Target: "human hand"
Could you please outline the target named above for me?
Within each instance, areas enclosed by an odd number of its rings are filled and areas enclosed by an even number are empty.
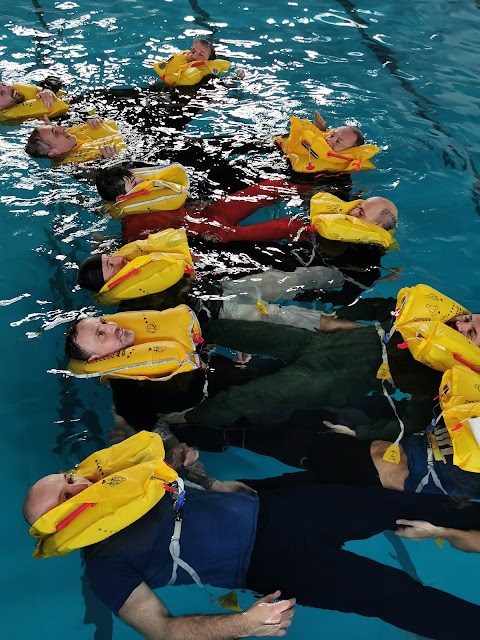
[[[185,413],[175,413],[173,414],[168,414],[164,416],[163,415],[164,420],[170,424],[181,424],[186,422]]]
[[[200,235],[202,236],[201,237],[201,238],[207,241],[213,242],[216,243],[220,243],[221,241],[221,237],[211,232]]]
[[[86,120],[86,124],[91,128],[94,129],[98,129],[101,125],[103,123],[103,119],[99,117],[91,117]]]
[[[294,598],[277,601],[282,593],[278,590],[273,593],[266,596],[255,603],[243,614],[247,622],[246,632],[251,636],[260,637],[281,637],[285,636],[294,616],[296,599]]]
[[[43,116],[43,121],[45,125],[50,126],[53,124],[45,113]]]
[[[103,159],[107,159],[111,158],[119,153],[119,151],[116,145],[108,145],[108,144],[100,147],[100,154],[97,156]]]
[[[386,270],[390,272],[390,275],[385,276],[383,279],[384,282],[393,282],[398,281],[401,277],[404,271],[403,267],[393,267]]]
[[[313,121],[313,125],[317,128],[322,131],[326,131],[326,124],[323,118],[318,111],[315,111],[314,114]]]
[[[54,92],[48,89],[44,89],[36,94],[36,99],[42,100],[43,103],[46,108],[49,109],[52,107],[54,102],[58,100],[58,99]]]
[[[223,481],[215,480],[215,482],[211,485],[210,490],[218,492],[229,493],[233,493],[243,491],[247,491],[251,493],[256,493],[256,491],[247,485],[239,481],[234,480],[232,481]]]
[[[182,466],[187,467],[196,462],[199,458],[199,452],[184,443],[182,443],[172,448],[167,454],[166,458],[168,463],[176,470],[180,469]]]
[[[238,365],[242,366],[246,364],[252,359],[252,355],[248,353],[237,351],[236,352],[237,356],[234,360],[234,362]]]
[[[245,70],[243,69],[237,69],[235,73],[235,78],[240,80],[245,78]]]
[[[122,441],[137,433],[131,426],[126,423],[121,426],[116,426],[109,429],[107,433],[107,438],[110,443],[117,443]]]
[[[337,314],[334,312],[329,314],[322,312],[320,314],[319,330],[323,332],[332,332],[335,330],[337,323]]]
[[[426,521],[413,520],[397,519],[396,524],[402,526],[395,533],[397,536],[408,539],[417,541],[429,539],[441,538],[445,536],[445,531],[443,527],[436,526]]]
[[[356,434],[354,430],[349,427],[345,425],[338,424],[334,424],[324,419],[323,423],[324,425],[333,431],[337,433],[351,436],[356,437]]]

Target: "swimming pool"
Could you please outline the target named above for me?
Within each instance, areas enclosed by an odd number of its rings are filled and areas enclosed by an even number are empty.
[[[401,214],[397,237],[402,251],[389,253],[383,264],[405,269],[399,282],[379,284],[375,293],[392,296],[399,287],[425,281],[476,310],[479,291],[475,270],[479,244],[480,182],[475,162],[479,149],[479,92],[476,55],[480,16],[476,3],[459,1],[387,3],[381,8],[343,0],[336,2],[284,2],[273,5],[252,0],[237,4],[141,1],[107,2],[7,2],[2,3],[0,72],[3,81],[43,76],[42,68],[60,75],[75,94],[106,85],[146,85],[155,79],[150,63],[173,49],[189,46],[192,36],[215,32],[220,52],[248,71],[246,81],[230,90],[226,101],[199,115],[187,128],[191,135],[233,134],[240,128],[263,137],[284,130],[290,113],[308,116],[318,107],[329,123],[358,122],[369,140],[387,148],[377,156],[377,170],[353,176],[355,190],[393,198]],[[107,427],[111,424],[109,394],[93,382],[78,382],[47,372],[64,368],[63,335],[67,312],[91,306],[90,297],[75,289],[76,264],[89,254],[93,233],[118,234],[118,224],[93,215],[99,203],[90,187],[29,158],[21,151],[30,125],[0,130],[0,157],[2,248],[0,319],[2,325],[4,358],[2,418],[6,485],[3,522],[14,545],[3,545],[3,631],[11,638],[67,636],[72,639],[121,640],[137,637],[83,593],[79,555],[38,563],[30,559],[32,547],[19,508],[27,487],[41,475],[74,464],[78,458],[103,445]],[[480,559],[429,543],[393,545],[391,537],[379,536],[375,540],[348,545],[363,554],[417,573],[425,582],[478,602],[480,598],[474,579]],[[401,639],[409,635],[374,619],[302,608],[288,637],[295,639],[314,637]],[[204,456],[208,467],[221,478],[273,474],[283,467],[265,458],[231,449],[227,454]],[[192,588],[171,590],[164,599],[173,612],[216,611],[206,595]]]

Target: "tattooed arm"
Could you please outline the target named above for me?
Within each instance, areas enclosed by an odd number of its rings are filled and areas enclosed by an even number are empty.
[[[241,482],[235,481],[219,481],[208,473],[199,459],[198,451],[179,441],[172,433],[169,424],[164,420],[158,420],[154,431],[160,435],[164,444],[167,462],[173,466],[182,477],[208,490],[231,493],[246,490],[252,491],[252,489]]]

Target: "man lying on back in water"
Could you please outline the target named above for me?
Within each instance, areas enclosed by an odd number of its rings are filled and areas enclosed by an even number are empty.
[[[88,579],[95,593],[114,613],[148,639],[188,640],[226,640],[245,637],[283,637],[291,626],[295,602],[304,605],[376,617],[407,631],[437,640],[469,637],[479,620],[480,608],[476,605],[418,582],[403,571],[347,551],[342,546],[349,540],[360,540],[401,525],[398,535],[414,539],[443,536],[459,549],[478,552],[480,548],[480,532],[474,529],[480,524],[480,505],[473,503],[469,509],[459,510],[444,496],[419,495],[390,491],[376,487],[318,486],[306,484],[302,487],[262,490],[258,494],[246,492],[227,495],[187,488],[185,501],[181,509],[181,524],[179,555],[170,545],[177,517],[174,504],[166,495],[141,518],[101,542],[86,547],[83,551]],[[193,571],[202,583],[227,588],[245,588],[269,594],[242,612],[229,615],[188,615],[172,616],[154,591],[167,584],[193,584]],[[89,488],[92,482],[88,479],[72,474],[54,474],[41,479],[28,492],[24,505],[24,514],[30,525],[59,505]],[[182,564],[174,565],[174,559],[181,558]]]

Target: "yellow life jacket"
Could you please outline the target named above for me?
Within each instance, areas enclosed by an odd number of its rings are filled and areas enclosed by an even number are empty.
[[[104,540],[138,520],[160,501],[178,477],[176,471],[165,463],[162,439],[158,434],[142,431],[122,442],[92,454],[72,470],[71,474],[91,480],[94,484],[41,516],[30,528],[30,534],[38,540],[33,557],[42,558],[64,555],[72,551]]]
[[[184,204],[188,195],[189,179],[184,167],[178,163],[166,166],[137,169],[133,169],[132,173],[142,180],[129,193],[118,198],[115,203],[104,203],[105,209],[112,218],[122,218],[127,215],[146,213],[178,209]]]
[[[77,360],[71,360],[68,367],[69,371],[77,377],[100,377],[102,382],[111,378],[164,381],[178,374],[202,368],[202,363],[196,352],[197,345],[202,343],[200,326],[194,312],[185,305],[180,305],[174,308],[160,311],[123,312],[104,317],[106,320],[115,322],[123,328],[131,330],[135,333],[134,345],[99,359],[89,362]]]
[[[220,59],[201,61],[187,62],[188,51],[173,54],[166,60],[160,60],[154,63],[154,69],[161,79],[171,86],[189,86],[197,84],[204,78],[211,75],[216,76],[230,69],[231,63],[225,60]]]
[[[36,98],[37,93],[43,90],[41,87],[35,85],[13,84],[14,89],[22,93],[25,97],[24,102],[4,110],[0,110],[0,123],[8,125],[17,124],[29,119],[41,119],[45,114],[52,118],[61,115],[67,112],[69,108],[69,104],[59,97],[65,95],[64,91],[60,91],[56,94],[59,99],[55,101],[50,109],[46,108],[42,100]]]
[[[399,348],[408,347],[414,358],[430,367],[440,371],[445,371],[460,363],[475,368],[480,366],[480,348],[470,340],[448,325],[444,324],[457,316],[469,313],[464,307],[429,286],[420,284],[414,287],[401,289],[397,297],[397,303],[395,312],[396,320],[391,334],[398,329],[406,342]]]
[[[77,143],[74,149],[62,160],[56,162],[57,165],[61,165],[73,163],[82,163],[97,160],[101,157],[100,148],[105,145],[115,145],[119,151],[125,150],[126,146],[115,122],[111,120],[104,120],[97,129],[92,128],[86,124],[77,125],[68,129],[68,133],[77,137]]]
[[[123,300],[133,299],[160,292],[169,288],[179,281],[185,274],[193,274],[193,263],[184,229],[167,229],[151,235],[146,239],[133,242],[126,245],[113,254],[125,257],[129,262],[111,279],[106,283],[95,297],[100,304],[116,304]]]
[[[381,148],[370,144],[353,147],[339,152],[333,151],[325,140],[329,133],[321,131],[309,121],[294,117],[290,117],[290,132],[287,137],[277,136],[275,140],[287,157],[291,165],[293,171],[303,173],[316,173],[320,172],[345,173],[376,168],[370,160]]]
[[[453,456],[453,463],[464,470],[476,473],[480,473],[480,402],[471,402],[464,404],[455,404],[443,412],[442,417],[448,430],[452,443],[454,453]]]
[[[460,404],[467,404],[480,402],[480,375],[468,368],[462,365],[456,365],[443,374],[440,386],[439,395],[440,404],[443,411]]]
[[[393,231],[388,231],[374,224],[347,214],[365,200],[358,199],[352,202],[346,202],[329,193],[320,192],[311,197],[310,210],[310,220],[318,234],[328,239],[346,242],[369,244],[376,244],[386,249],[399,248],[393,236]]]

